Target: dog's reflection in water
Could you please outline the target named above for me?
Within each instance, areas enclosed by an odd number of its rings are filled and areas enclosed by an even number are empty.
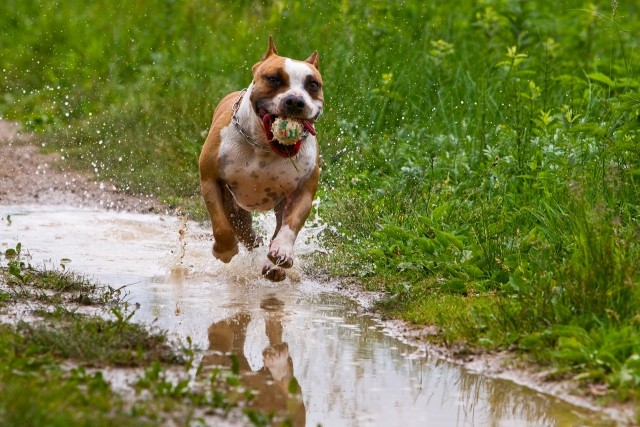
[[[202,359],[203,366],[231,366],[231,353],[236,356],[242,383],[257,394],[249,404],[251,408],[275,415],[276,419],[288,418],[294,426],[304,426],[306,414],[300,388],[294,376],[292,359],[289,354],[288,344],[282,341],[283,329],[283,302],[274,296],[269,296],[261,301],[260,306],[264,312],[265,330],[269,343],[263,351],[263,365],[258,371],[252,371],[244,352],[247,327],[252,319],[247,311],[242,311],[229,318],[212,324],[208,330],[209,349],[212,351]]]

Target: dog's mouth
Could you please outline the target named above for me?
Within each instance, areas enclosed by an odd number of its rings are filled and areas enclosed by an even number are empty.
[[[297,155],[305,138],[304,136],[294,144],[290,145],[281,144],[276,138],[275,140],[272,130],[272,126],[278,115],[268,113],[262,109],[258,113],[262,119],[265,134],[271,148],[275,153],[282,157],[288,158]],[[302,123],[304,130],[309,134],[316,136],[316,131],[311,121],[306,119],[299,119]]]

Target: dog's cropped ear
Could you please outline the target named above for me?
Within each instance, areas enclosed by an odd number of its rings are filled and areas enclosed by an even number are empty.
[[[269,38],[269,44],[268,49],[264,56],[262,60],[264,60],[266,59],[270,56],[275,54],[276,56],[278,53],[278,52],[274,42],[273,43],[273,38],[271,35]]]
[[[273,55],[277,55],[277,49],[273,40],[272,36],[270,36],[269,39],[269,44],[268,49],[261,60],[257,63],[253,65],[254,66],[252,68],[254,75],[259,65],[268,58]]]
[[[319,63],[318,54],[317,50],[315,51],[314,51],[312,55],[304,61],[312,65],[318,70],[319,70]]]

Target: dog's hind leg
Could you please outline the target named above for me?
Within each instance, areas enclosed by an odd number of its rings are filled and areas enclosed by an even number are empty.
[[[223,194],[224,204],[228,219],[236,235],[245,248],[250,251],[263,244],[262,238],[256,234],[252,224],[253,221],[251,213],[238,206],[228,188],[225,187]]]

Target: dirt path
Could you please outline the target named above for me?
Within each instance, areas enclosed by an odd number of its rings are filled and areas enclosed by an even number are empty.
[[[43,204],[93,208],[98,207],[110,210],[137,212],[165,212],[169,209],[152,197],[142,195],[140,196],[124,193],[111,183],[96,181],[89,175],[65,169],[64,163],[59,154],[41,154],[34,142],[35,136],[20,132],[19,125],[0,119],[0,204]]]

